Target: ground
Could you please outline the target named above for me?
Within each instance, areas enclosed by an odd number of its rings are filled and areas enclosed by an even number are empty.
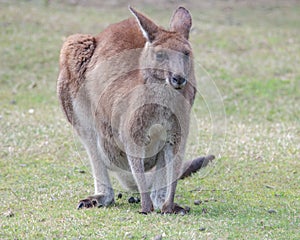
[[[160,236],[164,239],[300,239],[300,217],[300,119],[300,40],[300,3],[295,1],[212,1],[207,3],[194,1],[139,2],[131,3],[163,26],[167,26],[172,12],[177,6],[182,4],[189,8],[193,16],[193,27],[190,38],[193,46],[197,70],[198,94],[193,111],[193,121],[187,154],[188,158],[209,153],[216,153],[216,161],[206,169],[179,183],[175,200],[180,204],[191,207],[190,213],[186,216],[151,214],[146,216],[138,214],[139,204],[128,204],[127,199],[132,195],[124,191],[114,182],[116,192],[122,192],[123,196],[113,207],[76,211],[78,200],[93,193],[93,182],[87,162],[87,156],[72,129],[65,119],[58,104],[56,93],[59,51],[64,39],[72,33],[84,33],[97,34],[109,24],[119,21],[130,16],[126,2],[108,1],[101,5],[95,1],[37,1],[0,1],[1,54],[0,69],[0,200],[0,239],[152,239]],[[200,200],[199,205],[194,205],[194,200]]]

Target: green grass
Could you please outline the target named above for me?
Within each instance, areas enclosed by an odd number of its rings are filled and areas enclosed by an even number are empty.
[[[161,234],[164,239],[300,239],[300,217],[300,67],[300,46],[299,37],[300,5],[287,0],[283,3],[259,2],[250,4],[216,1],[211,5],[191,1],[186,6],[192,11],[194,27],[191,36],[196,61],[199,92],[193,112],[194,122],[187,153],[187,157],[194,157],[209,151],[218,155],[215,164],[179,184],[175,201],[191,207],[191,213],[185,216],[165,216],[154,213],[146,216],[138,215],[139,205],[127,204],[127,198],[132,195],[123,191],[123,198],[116,201],[115,207],[76,211],[78,200],[93,193],[93,184],[85,152],[61,112],[56,96],[59,50],[66,36],[76,32],[96,34],[110,24],[130,16],[126,4],[113,6],[108,4],[94,9],[92,1],[86,6],[52,2],[48,5],[43,1],[1,1],[0,6],[0,50],[1,54],[0,73],[0,239],[151,239]],[[170,3],[161,9],[159,4],[139,4],[139,8],[166,27],[171,13],[178,4]],[[193,200],[201,200],[202,204],[195,206]],[[115,182],[116,193],[122,190]],[[226,125],[224,120],[223,110],[226,114]],[[208,80],[210,76],[215,85]]]

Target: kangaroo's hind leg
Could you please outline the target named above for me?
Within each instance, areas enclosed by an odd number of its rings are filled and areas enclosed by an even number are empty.
[[[108,173],[107,167],[103,161],[103,156],[101,156],[101,152],[99,149],[97,142],[97,134],[93,131],[84,131],[84,134],[80,133],[80,137],[86,150],[88,154],[91,166],[94,183],[95,191],[94,195],[88,196],[87,198],[80,200],[78,208],[84,208],[107,206],[114,202],[114,192],[110,180]]]
[[[150,195],[153,205],[155,209],[161,209],[164,202],[165,202],[167,189],[167,183],[166,174],[167,174],[166,170],[166,166],[164,156],[164,152],[162,149],[157,155],[157,163],[155,169],[153,169],[152,174],[153,174],[152,179],[152,184],[151,195]]]
[[[101,147],[100,141],[99,134],[96,127],[94,123],[95,119],[89,107],[89,103],[86,103],[86,97],[82,92],[82,95],[78,95],[77,101],[75,103],[75,120],[73,125],[77,132],[87,152],[89,159],[91,167],[94,183],[95,190],[94,195],[90,196],[80,201],[78,207],[79,208],[99,206],[108,206],[114,202],[114,192],[110,180],[107,167],[105,163],[105,156],[104,152]]]
[[[168,143],[165,147],[164,150],[164,154],[166,173],[166,178],[167,186],[166,197],[165,201],[162,206],[161,211],[163,213],[181,213],[185,214],[186,210],[175,203],[174,204],[174,199],[177,183],[177,181],[179,177],[181,172],[182,156],[174,151],[174,146]]]

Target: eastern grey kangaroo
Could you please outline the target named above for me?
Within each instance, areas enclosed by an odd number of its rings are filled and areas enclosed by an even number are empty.
[[[176,9],[171,19],[169,31],[160,27],[144,15],[129,6],[129,8],[134,17],[109,26],[97,36],[78,34],[68,37],[61,50],[60,57],[60,70],[57,87],[58,94],[62,108],[68,120],[73,126],[80,138],[88,154],[93,174],[95,189],[95,194],[80,201],[80,207],[107,206],[114,202],[114,193],[108,172],[112,172],[124,187],[130,190],[139,192],[141,196],[141,213],[148,213],[158,208],[163,213],[174,213],[185,212],[183,208],[174,203],[174,196],[178,179],[191,175],[212,160],[214,156],[201,157],[190,161],[183,161],[189,129],[190,113],[196,92],[196,84],[193,65],[193,55],[189,39],[192,20],[189,11],[182,7]]]

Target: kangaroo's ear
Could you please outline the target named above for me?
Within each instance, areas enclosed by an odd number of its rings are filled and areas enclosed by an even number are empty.
[[[170,30],[173,31],[183,34],[183,36],[187,39],[189,38],[189,34],[192,24],[192,19],[190,14],[188,10],[183,7],[178,7],[175,11],[171,19],[170,26]]]
[[[159,28],[155,23],[145,16],[134,9],[130,6],[129,5],[129,9],[131,12],[135,17],[137,21],[144,36],[148,42],[152,42],[157,34],[159,30]]]

